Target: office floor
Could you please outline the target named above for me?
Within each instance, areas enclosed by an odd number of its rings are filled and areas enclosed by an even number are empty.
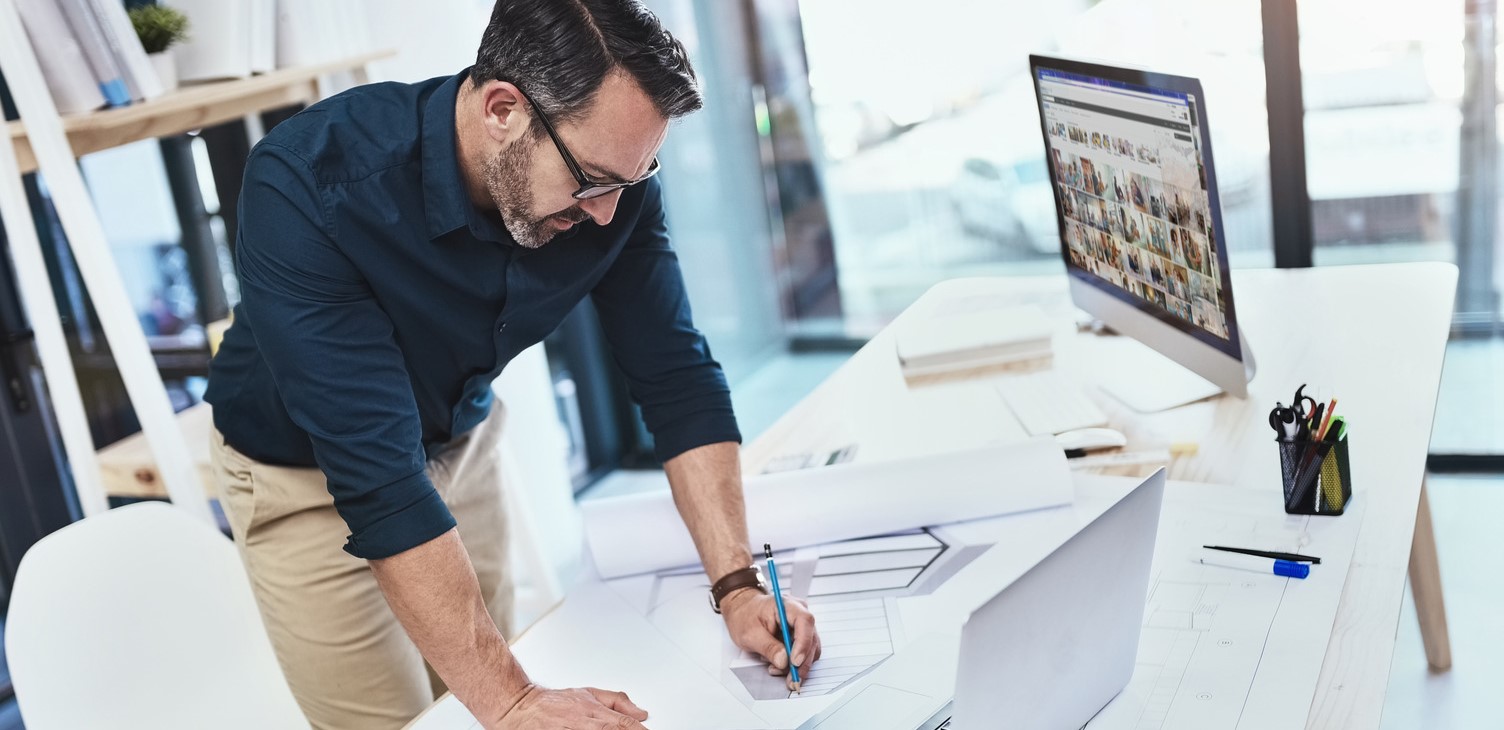
[[[1504,338],[1453,340],[1448,346],[1436,414],[1436,425],[1433,431],[1432,453],[1463,454],[1504,454]]]
[[[1400,622],[1382,725],[1383,730],[1422,728],[1456,730],[1499,727],[1499,687],[1504,686],[1504,623],[1499,620],[1500,606],[1504,604],[1504,586],[1497,578],[1504,573],[1504,556],[1495,519],[1504,512],[1504,476],[1432,476],[1428,482],[1440,560],[1454,663],[1452,671],[1436,675],[1427,670],[1413,602],[1407,593]]]
[[[850,357],[848,353],[803,353],[778,355],[743,379],[731,384],[733,404],[744,442],[752,441],[823,381]],[[668,488],[666,478],[661,471],[643,470],[619,470],[608,475],[582,493],[580,499],[591,499],[637,493]]]
[[[754,372],[732,386],[733,404],[745,441],[750,441],[769,427],[849,359],[850,354],[842,352],[817,352],[817,353],[783,354],[772,359]]]

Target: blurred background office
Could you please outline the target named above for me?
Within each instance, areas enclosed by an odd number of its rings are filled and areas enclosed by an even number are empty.
[[[700,326],[726,371],[746,438],[755,438],[931,285],[958,276],[1019,275],[1046,294],[1062,287],[1065,274],[1026,54],[1045,51],[1197,76],[1205,85],[1231,264],[1236,268],[1449,260],[1461,268],[1456,312],[1431,447],[1431,492],[1456,644],[1456,671],[1426,675],[1414,619],[1402,621],[1384,727],[1479,727],[1504,672],[1497,610],[1504,591],[1491,584],[1502,568],[1490,520],[1504,505],[1504,342],[1499,292],[1503,287],[1497,5],[1494,0],[1057,0],[1045,3],[1004,0],[646,0],[689,49],[707,95],[705,110],[675,124],[661,153],[670,227]],[[177,409],[195,406],[204,391],[211,329],[237,301],[232,259],[236,196],[248,146],[299,106],[263,109],[242,119],[82,156],[81,168],[138,317]],[[664,486],[650,443],[586,306],[524,363],[514,391],[543,447],[516,451],[541,462],[525,468],[563,485],[533,505],[548,531],[560,533],[549,562],[565,578],[578,559],[570,500]],[[471,62],[491,0],[368,1],[344,4],[313,37],[340,40],[277,53],[270,72],[391,49],[368,64],[370,80],[410,81],[453,73]],[[0,266],[0,362],[12,385],[5,424],[14,448],[0,450],[0,606],[19,557],[32,541],[78,515],[55,440],[14,402],[41,382],[7,256]],[[128,438],[140,430],[56,215],[45,178],[29,174],[27,187],[97,445]],[[195,35],[183,46],[223,44],[213,34],[242,32],[219,16],[252,2],[161,2],[187,12]],[[0,728],[20,727],[3,670],[0,666]],[[341,70],[319,79],[327,92],[350,86],[358,76]],[[280,0],[276,13],[300,12],[298,0]],[[318,20],[295,14],[295,33]]]

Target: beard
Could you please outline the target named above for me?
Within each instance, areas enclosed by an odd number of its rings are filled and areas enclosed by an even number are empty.
[[[488,192],[497,207],[504,226],[518,245],[530,249],[541,248],[561,232],[554,225],[560,220],[578,224],[590,218],[577,204],[558,212],[537,218],[532,215],[534,199],[530,185],[529,160],[538,140],[532,138],[531,143],[520,139],[504,149],[484,165],[483,172]]]

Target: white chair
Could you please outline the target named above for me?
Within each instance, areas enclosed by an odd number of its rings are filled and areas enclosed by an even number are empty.
[[[238,554],[230,541],[190,515],[163,503],[143,503],[112,510],[66,527],[36,543],[23,558],[15,580],[6,628],[6,653],[23,721],[29,730],[134,729],[168,730],[309,728],[276,662]]]

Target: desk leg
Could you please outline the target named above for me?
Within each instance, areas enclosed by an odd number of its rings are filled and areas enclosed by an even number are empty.
[[[1428,493],[1423,480],[1420,496],[1409,566],[1410,585],[1414,597],[1426,656],[1430,667],[1435,671],[1448,671],[1452,664],[1450,645],[1439,571],[1438,556],[1430,511]]]

